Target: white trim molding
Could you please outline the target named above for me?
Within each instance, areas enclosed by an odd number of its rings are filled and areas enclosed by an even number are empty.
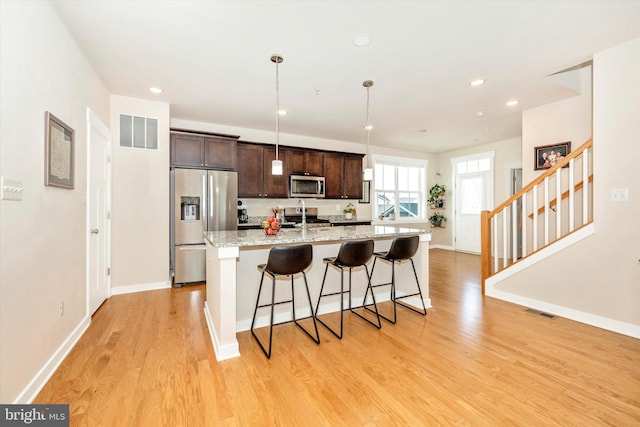
[[[24,390],[20,393],[12,403],[15,404],[30,404],[36,397],[67,356],[90,325],[91,320],[91,316],[85,316],[77,326],[45,363],[27,385]]]
[[[171,288],[171,284],[170,280],[165,282],[155,282],[129,285],[113,287],[111,289],[111,295],[119,295],[138,292],[155,290],[166,289]]]

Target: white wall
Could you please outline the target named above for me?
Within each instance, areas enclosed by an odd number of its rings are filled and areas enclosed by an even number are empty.
[[[504,140],[467,148],[440,153],[437,158],[437,168],[430,168],[430,186],[436,183],[443,184],[447,187],[447,202],[444,215],[447,219],[447,228],[433,228],[431,245],[453,246],[453,223],[455,191],[452,187],[453,175],[451,160],[453,158],[494,151],[494,206],[504,202],[509,191],[507,176],[510,167],[514,168],[520,166],[521,161],[521,138],[516,138]],[[440,177],[434,174],[440,172]]]
[[[496,285],[496,289],[580,313],[578,319],[595,320],[593,324],[621,331],[639,331],[640,321],[640,228],[637,221],[640,216],[640,171],[638,160],[640,156],[640,53],[640,38],[594,55],[593,68],[593,131],[594,153],[594,218],[595,234]],[[612,202],[610,192],[613,188],[627,188],[629,196],[629,202]],[[552,105],[547,112],[550,116],[564,109],[559,105]],[[566,136],[560,122],[556,140],[562,141]],[[544,118],[536,114],[536,120]]]
[[[112,162],[113,189],[112,198],[112,293],[120,293],[135,290],[152,289],[170,286],[169,257],[169,184],[170,142],[169,133],[170,113],[169,104],[162,102],[156,102],[121,96],[111,95],[111,127],[113,135]],[[119,147],[119,114],[133,115],[158,119],[158,150],[151,150]]]
[[[543,172],[534,170],[535,160],[534,147],[560,143],[570,141],[572,150],[574,150],[591,138],[592,132],[592,101],[590,67],[580,73],[583,88],[582,93],[567,99],[528,110],[523,112],[522,131],[522,149],[523,181],[525,185],[530,182]]]
[[[105,124],[109,122],[109,97],[106,89],[48,2],[32,1],[28,2],[0,1],[0,156],[0,175],[22,180],[24,189],[22,201],[0,201],[0,403],[27,402],[48,374],[38,371],[55,368],[54,355],[82,324],[88,322],[85,277],[85,247],[86,229],[84,196],[86,188],[86,107],[90,106]],[[75,129],[75,190],[44,186],[44,111],[49,111]],[[64,316],[59,319],[58,302],[64,300]]]

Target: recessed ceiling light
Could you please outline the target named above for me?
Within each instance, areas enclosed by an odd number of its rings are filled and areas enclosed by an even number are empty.
[[[470,82],[470,85],[476,87],[474,86],[479,86],[485,83],[485,80],[483,79],[477,79]]]
[[[356,46],[360,47],[364,47],[370,44],[371,40],[371,36],[367,34],[357,34],[354,38],[352,43]]]
[[[156,87],[149,87],[149,91],[155,94],[159,94],[163,92],[164,91],[160,88]]]
[[[367,124],[364,128],[367,130],[372,130],[373,128],[373,126],[369,124],[368,126]]]
[[[279,115],[284,116],[282,115],[286,115],[289,113],[285,110],[279,110],[278,113]]]
[[[478,111],[477,113],[476,111],[476,116],[480,118],[484,116],[485,115],[484,111]]]
[[[512,107],[510,106],[514,106],[518,104],[519,102],[518,100],[514,99],[515,100],[511,100],[506,103],[506,105]]]

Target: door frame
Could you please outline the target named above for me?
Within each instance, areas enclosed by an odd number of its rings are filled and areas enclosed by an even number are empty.
[[[91,216],[91,194],[90,190],[91,178],[91,155],[92,149],[91,132],[92,128],[104,136],[107,141],[106,184],[105,192],[106,194],[106,212],[104,238],[106,239],[105,264],[109,269],[111,265],[111,194],[112,187],[111,182],[111,146],[112,140],[110,130],[94,112],[87,106],[86,113],[87,135],[87,155],[86,159],[87,165],[86,175],[85,200],[86,211],[85,215],[86,229],[86,245],[85,268],[86,296],[86,313],[89,317],[93,314],[91,311],[91,287],[90,278],[91,246],[90,242],[91,238],[90,224]],[[111,274],[107,274],[107,300],[111,295]]]
[[[495,204],[494,194],[495,186],[495,150],[470,155],[451,158],[451,174],[453,193],[453,197],[452,201],[453,205],[453,211],[451,220],[452,234],[452,247],[455,252],[457,249],[457,238],[456,234],[457,226],[457,208],[459,204],[459,191],[457,191],[457,179],[458,175],[457,170],[457,164],[471,160],[482,159],[488,158],[490,161],[490,168],[488,172],[488,181],[486,184],[486,198],[488,205],[486,209],[491,210]]]

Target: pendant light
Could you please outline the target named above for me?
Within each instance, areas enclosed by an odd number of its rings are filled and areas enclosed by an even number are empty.
[[[362,85],[367,89],[366,108],[366,119],[365,123],[366,139],[366,166],[363,172],[363,181],[369,181],[373,180],[373,171],[369,146],[370,132],[372,128],[369,121],[370,88],[375,83],[371,80],[365,80]]]
[[[283,175],[283,164],[281,160],[280,161],[278,156],[279,152],[279,122],[280,118],[279,95],[279,65],[283,60],[282,56],[274,53],[271,57],[271,61],[276,64],[276,135],[275,156],[275,160],[272,161],[272,175]]]

